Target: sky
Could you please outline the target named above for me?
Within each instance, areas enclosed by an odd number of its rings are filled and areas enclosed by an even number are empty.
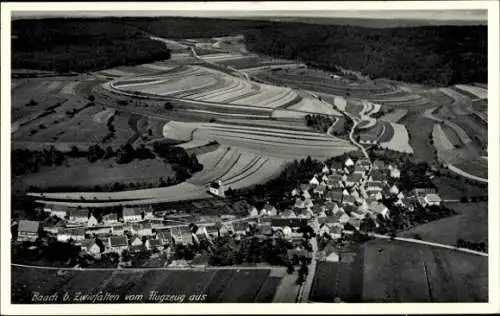
[[[177,11],[57,11],[46,11],[42,12],[28,11],[21,11],[13,12],[13,19],[23,18],[40,17],[91,17],[114,16],[166,16],[211,17],[284,17],[288,16],[336,18],[404,19],[441,20],[454,20],[487,21],[487,10],[424,10],[418,11],[414,10],[368,11],[361,11],[357,10],[353,11],[251,11],[247,10],[235,11],[231,10],[223,11],[190,11],[186,10],[182,11]]]

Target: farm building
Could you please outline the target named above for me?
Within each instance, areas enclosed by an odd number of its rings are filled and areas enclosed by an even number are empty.
[[[89,219],[88,217],[87,225],[90,226],[96,226],[98,223],[97,219],[92,215],[90,215]]]
[[[260,215],[263,216],[276,216],[277,214],[277,210],[275,207],[268,203],[266,203],[263,207],[261,211],[260,210]]]
[[[208,187],[208,191],[209,193],[219,197],[225,197],[225,191],[222,181],[218,180],[220,181],[210,183]]]
[[[369,178],[369,181],[380,182],[387,182],[388,178],[387,172],[384,170],[378,169],[376,169],[372,171]]]
[[[61,242],[67,242],[71,240],[78,242],[84,240],[85,238],[85,231],[83,228],[79,227],[77,228],[68,228],[60,230],[57,235],[57,240]]]
[[[145,242],[144,246],[145,244],[146,249],[151,250],[155,249],[159,250],[163,250],[163,248],[164,248],[161,240],[159,239],[149,239]]]
[[[123,208],[123,221],[126,223],[134,222],[138,222],[142,220],[142,212],[139,208],[133,207],[129,207],[127,206]]]
[[[108,242],[106,246],[106,250],[108,251],[121,253],[124,250],[128,249],[129,246],[127,237],[125,236],[112,236],[108,238]]]
[[[21,220],[19,221],[18,230],[18,235],[17,240],[20,241],[34,241],[38,238],[39,234],[40,224],[38,221]]]
[[[89,213],[87,209],[73,209],[69,210],[69,217],[68,222],[72,224],[81,224],[88,223],[89,215]]]
[[[114,224],[118,222],[118,218],[117,214],[111,213],[113,214],[108,214],[103,216],[102,220],[104,224]]]
[[[80,243],[81,250],[90,255],[96,258],[100,257],[101,250],[99,246],[97,244],[95,240],[96,239],[85,239]]]
[[[133,223],[132,226],[132,232],[137,234],[140,236],[149,236],[153,235],[152,226],[153,225],[149,222],[141,222],[139,223]]]
[[[442,201],[441,197],[438,195],[434,193],[429,194],[425,195],[423,199],[424,203],[422,206],[437,206],[441,205]]]
[[[50,216],[54,216],[63,219],[65,219],[66,216],[68,211],[66,207],[58,205],[46,205],[43,210],[48,213],[49,213]]]

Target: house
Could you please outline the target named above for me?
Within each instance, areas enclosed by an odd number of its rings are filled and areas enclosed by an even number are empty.
[[[346,178],[345,182],[344,182],[346,186],[352,186],[360,182],[363,178],[362,174],[358,173],[353,173]]]
[[[97,219],[92,215],[88,218],[87,225],[90,226],[96,226],[98,223]]]
[[[250,217],[255,217],[259,216],[259,213],[256,207],[255,206],[251,206],[249,210],[249,213],[248,213]]]
[[[390,177],[392,178],[396,178],[394,179],[400,178],[401,173],[399,169],[396,167],[395,167],[390,170]]]
[[[389,210],[386,206],[381,203],[372,203],[374,204],[370,205],[370,209],[374,214],[379,215],[379,214],[385,218],[388,218],[389,216]]]
[[[268,203],[266,203],[261,210],[260,213],[261,216],[276,216],[277,214],[277,210],[275,207]]]
[[[86,233],[90,235],[109,235],[113,234],[113,227],[111,226],[94,226],[86,229]]]
[[[282,226],[284,227],[275,228],[277,231],[277,235],[281,235],[280,234],[285,238],[287,239],[292,238],[292,231],[291,227],[287,226]]]
[[[149,220],[155,219],[157,217],[154,215],[154,211],[151,205],[145,209],[144,212],[144,219]]]
[[[330,168],[329,168],[332,173],[337,172],[342,172],[344,168],[344,163],[343,163],[340,161],[334,161],[330,164]]]
[[[249,227],[248,222],[233,222],[232,226],[233,226],[234,231],[233,232],[237,234],[244,235],[249,231]]]
[[[323,251],[322,252],[320,259],[321,261],[334,262],[339,262],[340,258],[340,257],[338,253],[333,245],[327,245]]]
[[[111,214],[107,214],[102,217],[102,222],[105,224],[113,224],[118,223],[118,218],[117,214],[113,213],[109,213]]]
[[[436,194],[437,192],[438,191],[434,188],[415,188],[413,191],[413,192],[415,195],[416,196],[423,196],[427,194]]]
[[[381,160],[380,159],[376,159],[375,161],[374,159],[372,166],[373,164],[373,169],[377,169],[381,170],[386,169],[385,163]]]
[[[369,182],[370,181],[387,182],[388,178],[387,176],[387,172],[384,170],[378,169],[376,169],[372,171],[369,178]]]
[[[297,246],[296,248],[290,249],[287,250],[287,256],[290,260],[291,259],[295,256],[296,256],[299,258],[304,257],[309,258],[311,257],[311,253],[302,247]]]
[[[89,213],[87,209],[70,209],[68,213],[69,216],[68,221],[71,224],[78,224],[82,225],[88,223]]]
[[[112,228],[112,234],[117,235],[123,235],[125,230],[125,229],[123,224],[119,224],[117,225],[113,225]]]
[[[366,171],[370,169],[371,164],[369,159],[365,158],[361,158],[357,160],[355,164],[358,168],[358,166],[360,167]]]
[[[294,206],[294,208],[296,208],[301,209],[306,208],[304,200],[300,199],[296,199]]]
[[[305,199],[310,199],[311,197],[311,193],[308,192],[310,191],[305,191],[303,192],[302,193],[302,197]]]
[[[357,230],[361,229],[360,228],[361,222],[361,220],[357,218],[350,218],[348,222],[347,223],[349,224]]]
[[[163,240],[157,239],[149,239],[145,242],[144,246],[145,244],[146,249],[151,250],[155,249],[159,250],[163,250],[164,248],[162,241]]]
[[[323,174],[322,178],[320,179],[322,180],[320,184],[326,185],[327,180],[328,182],[329,176],[327,174]]]
[[[310,208],[314,206],[314,204],[311,199],[306,199],[303,201],[304,203],[305,208]]]
[[[297,189],[293,189],[291,193],[291,196],[294,197],[298,195],[299,195],[299,191]]]
[[[65,219],[67,215],[67,211],[68,211],[66,207],[59,205],[48,205],[43,208],[43,211],[49,213],[49,216],[53,216],[57,217],[61,219]]]
[[[150,222],[141,222],[139,223],[133,223],[132,228],[132,232],[137,234],[140,236],[153,236],[152,225]]]
[[[303,208],[305,209],[297,209],[295,212],[297,218],[310,218],[314,215],[311,209],[307,208]]]
[[[96,258],[99,258],[101,253],[101,249],[100,248],[97,244],[95,240],[96,239],[85,239],[81,242],[80,246],[81,250],[90,255]]]
[[[335,240],[341,238],[342,236],[342,227],[335,225],[330,227],[330,231],[329,234],[331,238]]]
[[[327,167],[329,166],[324,165],[321,172],[324,174],[328,174],[330,171],[331,170]]]
[[[356,197],[355,197],[351,195],[346,195],[343,197],[342,204],[345,205],[354,205],[356,202]]]
[[[77,228],[66,228],[59,231],[57,235],[57,240],[61,242],[67,242],[71,240],[72,240],[78,243],[79,242],[84,240],[85,238],[85,232],[84,228],[80,227],[75,227]]]
[[[162,244],[170,244],[172,243],[172,239],[171,230],[169,229],[165,229],[156,232],[156,237],[161,243]]]
[[[131,207],[124,207],[123,210],[123,221],[126,222],[137,222],[142,220],[142,212],[139,208]]]
[[[297,216],[293,210],[291,209],[287,209],[285,210],[278,215],[282,218],[296,218]]]
[[[301,218],[272,218],[271,222],[271,226],[275,229],[277,229],[282,228],[287,226],[291,228],[299,228],[303,226],[307,225],[307,219]]]
[[[312,187],[309,183],[302,183],[304,184],[300,184],[300,191],[303,192],[309,191]]]
[[[22,220],[20,220],[18,226],[18,233],[17,240],[20,241],[35,241],[38,237],[39,236],[40,224],[38,221]]]
[[[143,245],[142,238],[141,240],[140,236],[136,236],[132,237],[130,245],[132,246]]]
[[[141,245],[132,245],[129,247],[129,251],[132,253],[137,253],[147,250],[146,246],[143,244],[139,244]]]
[[[213,182],[211,182],[208,186],[208,191],[209,193],[219,197],[225,197],[225,190],[221,180]]]
[[[338,222],[341,224],[344,224],[348,222],[350,218],[349,214],[348,216],[344,211],[336,211],[338,212],[334,213],[335,217],[338,218]]]
[[[309,182],[310,185],[313,186],[319,185],[320,182],[319,181],[317,178],[317,176],[313,176],[313,177]]]
[[[192,244],[193,240],[193,236],[191,230],[187,227],[181,226],[183,227],[172,227],[171,229],[171,233],[175,243],[186,244]]]
[[[323,184],[318,185],[313,191],[316,195],[317,194],[321,196],[323,195],[326,188],[327,187]]]
[[[398,195],[399,191],[399,190],[396,185],[393,185],[389,190],[389,194],[392,195]]]
[[[260,234],[267,236],[271,236],[273,235],[273,231],[272,227],[270,223],[262,225],[258,225],[258,230]]]
[[[374,192],[379,192],[383,191],[383,187],[385,186],[383,182],[381,182],[367,181],[365,184],[365,189],[367,193]]]
[[[353,171],[353,174],[359,174],[363,177],[365,175],[366,171],[365,167],[360,165],[356,164]]]
[[[341,203],[342,202],[343,194],[342,192],[334,191],[330,191],[325,194],[324,198],[328,201]]]
[[[423,197],[424,203],[423,207],[424,206],[437,206],[441,205],[442,200],[439,195],[435,194],[436,193],[432,193],[430,194],[426,194],[424,198]]]
[[[355,164],[354,163],[352,159],[348,157],[345,161],[344,164],[345,167],[351,167]]]
[[[51,217],[47,217],[42,224],[43,230],[48,233],[55,234],[57,234],[61,229],[65,228],[65,221],[59,217],[53,216]]]

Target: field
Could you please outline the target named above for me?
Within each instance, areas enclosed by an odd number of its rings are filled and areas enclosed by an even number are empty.
[[[112,293],[120,296],[116,302],[121,303],[129,302],[125,297],[130,294],[143,295],[142,299],[137,299],[142,303],[158,303],[162,294],[164,303],[216,303],[220,302],[271,303],[281,277],[270,276],[269,270],[249,270],[223,269],[200,271],[178,270],[149,270],[79,271],[67,271],[62,275],[56,270],[45,270],[17,267],[13,266],[12,271],[12,302],[30,304],[33,291],[45,294],[59,293],[57,303],[62,303],[62,296],[65,291],[72,293],[81,292],[85,294],[95,294],[100,291]],[[157,291],[157,298],[150,297],[151,291]],[[168,301],[165,295],[173,295]],[[205,299],[200,298],[205,295]]]
[[[399,124],[391,122],[385,125],[384,132],[380,140],[380,146],[383,148],[388,148],[388,149],[405,153],[413,153],[414,151],[412,147],[410,146],[408,133],[404,125]]]
[[[452,245],[456,244],[457,240],[461,239],[473,242],[483,242],[488,244],[488,206],[487,202],[480,202],[478,203],[447,203],[446,206],[456,211],[458,214],[450,217],[420,225],[402,233],[401,236],[412,238],[417,233],[423,240],[445,244]]]
[[[473,96],[473,98],[486,99],[488,98],[488,90],[482,87],[471,85],[467,85],[459,84],[461,85],[456,85],[455,87],[464,92]]]
[[[182,66],[166,73],[158,74],[151,77],[149,82],[140,77],[141,83],[136,79],[128,77],[123,80],[117,79],[109,84],[110,89],[118,93],[133,93],[146,96],[157,97],[167,96],[179,99],[218,104],[223,103],[234,107],[243,106],[271,109],[296,103],[301,100],[292,89],[263,84],[253,83],[227,74],[216,69],[198,66]]]
[[[333,303],[337,297],[346,302],[361,302],[361,294],[363,286],[362,282],[363,282],[362,270],[358,265],[362,262],[362,258],[355,258],[360,262],[354,263],[328,262],[318,262],[316,272],[311,291],[310,300],[314,302],[318,302]],[[363,254],[357,254],[358,257]]]
[[[363,302],[488,302],[488,258],[448,250],[401,242],[376,240],[368,242],[364,247],[364,273]]]
[[[401,120],[401,119],[407,115],[408,111],[407,109],[397,109],[392,112],[386,114],[379,119],[381,120],[396,123]]]
[[[287,161],[277,158],[272,158],[256,154],[241,148],[234,147],[220,146],[217,150],[199,156],[199,160],[204,166],[204,170],[193,176],[188,182],[202,186],[209,184],[210,182],[220,180],[227,187],[234,189],[238,189],[266,182],[279,174]]]
[[[86,158],[71,159],[58,167],[42,167],[39,172],[25,175],[14,179],[18,182],[15,187],[25,187],[34,186],[44,189],[51,189],[59,187],[65,188],[70,187],[85,187],[91,190],[97,185],[112,185],[117,182],[120,183],[151,183],[157,186],[162,176],[165,180],[168,177],[175,178],[175,173],[169,165],[159,159],[136,160],[124,165],[119,165],[113,160],[100,160],[93,163],[89,162]]]
[[[471,184],[464,182],[464,179],[457,177],[447,177],[441,176],[439,177],[435,177],[431,180],[437,188],[440,195],[443,199],[459,200],[462,196],[483,196],[488,194],[487,188],[482,188],[476,185]]]
[[[436,159],[433,154],[434,148],[430,143],[429,135],[433,128],[433,121],[426,118],[415,111],[410,111],[400,122],[400,124],[404,124],[408,131],[409,135],[409,143],[414,151],[413,158],[416,161],[426,161],[430,163]]]

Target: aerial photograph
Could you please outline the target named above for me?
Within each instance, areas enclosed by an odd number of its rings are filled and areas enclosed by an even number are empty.
[[[452,303],[489,302],[488,265],[488,10],[374,11],[178,11],[13,11],[11,17],[11,124],[10,303],[15,304],[220,303]]]

